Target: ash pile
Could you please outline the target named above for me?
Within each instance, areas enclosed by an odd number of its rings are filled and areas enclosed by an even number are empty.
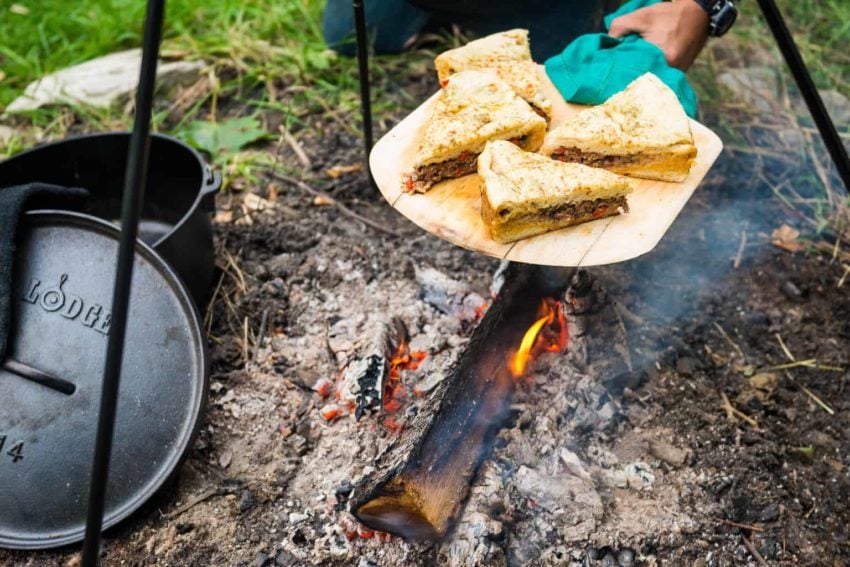
[[[382,281],[380,292],[360,294],[361,302],[330,302],[313,313],[304,338],[268,337],[248,370],[271,380],[285,368],[307,368],[289,379],[293,388],[277,402],[286,417],[279,425],[285,459],[276,465],[275,476],[284,480],[275,498],[279,528],[286,535],[268,554],[282,564],[430,565],[435,562],[451,565],[632,565],[653,563],[656,551],[677,545],[700,526],[686,506],[689,488],[699,484],[696,473],[688,465],[690,454],[669,441],[671,433],[643,430],[640,425],[651,420],[636,390],[646,373],[633,367],[627,334],[618,306],[586,271],[575,274],[561,298],[569,337],[563,350],[537,356],[516,386],[504,419],[486,450],[477,473],[465,476],[469,487],[444,537],[413,541],[362,525],[351,511],[358,489],[377,476],[409,432],[438,419],[440,397],[473,332],[500,291],[504,273],[496,272],[490,290],[474,290],[436,270],[423,267],[412,280]],[[402,451],[396,460],[412,459]]]

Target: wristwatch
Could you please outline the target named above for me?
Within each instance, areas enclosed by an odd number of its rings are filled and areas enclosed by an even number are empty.
[[[712,37],[719,37],[723,35],[730,29],[737,18],[738,11],[733,0],[695,0],[706,12],[710,17],[709,32]]]

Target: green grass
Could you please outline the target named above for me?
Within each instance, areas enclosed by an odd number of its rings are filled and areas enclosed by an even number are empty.
[[[236,117],[257,117],[271,113],[281,117],[285,126],[293,131],[315,123],[311,116],[329,116],[353,134],[360,128],[355,114],[359,104],[356,63],[327,49],[321,34],[322,0],[171,0],[167,5],[163,50],[165,56],[208,61],[210,86],[185,113],[175,119],[170,114],[169,101],[160,99],[154,128],[190,138],[200,122],[214,122]],[[118,50],[139,46],[144,7],[144,0],[0,0],[0,112],[31,81],[47,73]],[[819,87],[850,94],[850,0],[777,0]],[[707,52],[689,74],[699,94],[704,115],[730,145],[759,145],[764,141],[751,139],[748,128],[752,122],[776,118],[747,114],[717,85],[716,76],[725,68]],[[28,134],[0,148],[0,159],[44,137],[60,137],[71,131],[129,128],[129,118],[124,112],[54,107],[13,119]],[[432,53],[416,51],[397,56],[373,58],[374,110],[376,120],[401,116],[416,103],[398,87],[399,77],[428,72]],[[742,15],[728,39],[713,40],[720,45],[743,51],[738,63],[768,65],[782,70],[787,86],[792,83],[754,0],[741,2]],[[252,158],[236,153],[215,157],[231,178],[251,168]],[[789,181],[791,187],[822,185],[823,177],[810,166]],[[811,126],[807,116],[783,118],[787,124]],[[820,208],[812,213],[820,227],[829,214]],[[804,147],[794,159],[804,164],[810,157]],[[278,132],[268,132],[267,140],[276,141]],[[850,135],[850,125],[838,126]]]

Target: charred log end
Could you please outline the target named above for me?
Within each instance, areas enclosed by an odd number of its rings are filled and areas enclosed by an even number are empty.
[[[469,487],[479,467],[487,455],[508,413],[515,386],[507,362],[527,330],[539,316],[538,308],[545,297],[559,297],[567,283],[564,272],[513,266],[498,297],[474,332],[466,349],[434,397],[432,414],[421,427],[412,428],[408,438],[400,441],[377,461],[378,471],[359,484],[352,499],[351,511],[358,520],[371,528],[392,533],[413,540],[435,541],[442,538],[450,529],[468,495]]]
[[[445,534],[439,532],[435,527],[434,519],[426,516],[424,508],[421,504],[421,498],[416,492],[415,486],[407,484],[404,479],[400,478],[391,481],[382,487],[376,495],[354,511],[355,517],[363,524],[373,529],[396,534],[406,539],[416,541],[432,541],[440,538]]]

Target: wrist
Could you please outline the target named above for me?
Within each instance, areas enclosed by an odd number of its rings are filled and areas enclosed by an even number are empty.
[[[716,37],[724,35],[731,27],[735,21],[738,13],[734,0],[690,0],[701,8],[707,16],[709,20],[709,35]]]

